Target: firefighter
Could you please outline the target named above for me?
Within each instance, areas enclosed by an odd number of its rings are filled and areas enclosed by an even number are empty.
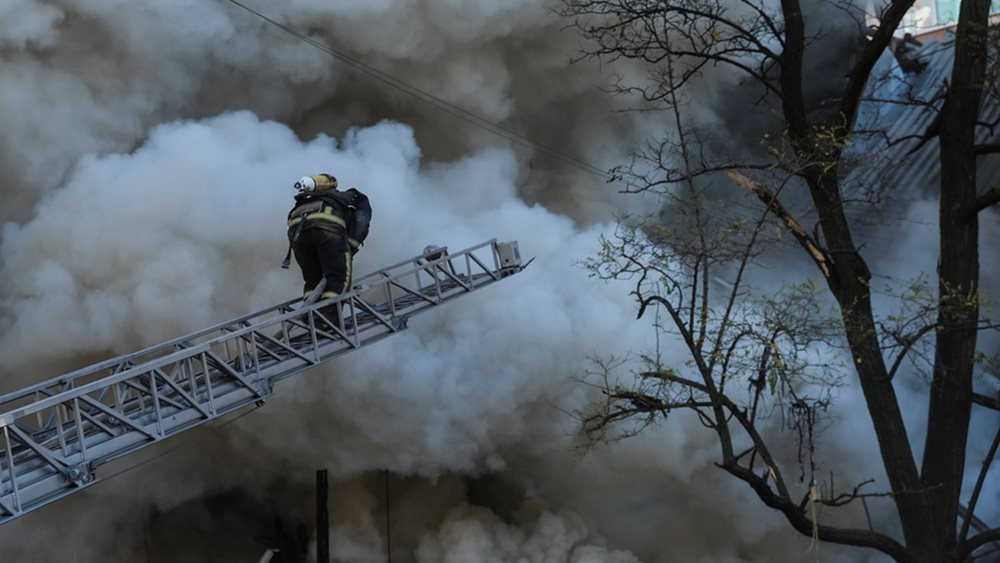
[[[339,191],[337,179],[328,173],[301,177],[293,186],[300,192],[295,196],[295,204],[288,214],[287,222],[290,250],[300,267],[304,281],[304,298],[308,297],[324,278],[327,282],[319,300],[324,300],[346,293],[350,288],[352,272],[352,259],[367,237],[372,211],[367,196],[355,188],[344,191]],[[320,311],[336,324],[340,323],[339,311],[334,306]],[[283,267],[288,266],[288,256]]]

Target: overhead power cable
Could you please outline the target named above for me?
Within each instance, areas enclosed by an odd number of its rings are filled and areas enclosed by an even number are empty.
[[[553,147],[542,144],[432,94],[424,91],[339,50],[333,48],[277,21],[237,0],[226,0],[294,37],[348,65],[390,86],[453,116],[511,142],[568,165],[603,178],[608,178],[608,172],[590,164],[570,154]]]

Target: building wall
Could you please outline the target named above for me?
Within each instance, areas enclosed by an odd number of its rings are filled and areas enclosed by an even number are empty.
[[[935,28],[954,25],[957,21],[961,0],[915,0],[914,4],[904,19],[902,26],[906,32],[916,35],[931,31]],[[1000,14],[1000,0],[992,0],[990,12]]]

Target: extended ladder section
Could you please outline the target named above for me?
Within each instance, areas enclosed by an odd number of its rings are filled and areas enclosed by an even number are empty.
[[[518,272],[522,269],[517,243],[492,240],[457,253],[448,253],[447,248],[428,247],[424,254],[353,281],[352,292],[312,304],[297,299],[134,353],[120,356],[0,397],[0,524],[96,483],[98,466],[268,398],[276,382],[407,328],[407,318]]]

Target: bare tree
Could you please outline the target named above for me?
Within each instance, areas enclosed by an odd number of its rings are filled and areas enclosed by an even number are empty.
[[[998,398],[974,393],[979,333],[996,327],[983,317],[979,281],[979,214],[1000,200],[1000,184],[977,191],[977,158],[999,151],[997,143],[976,143],[977,133],[997,126],[984,120],[984,99],[996,105],[996,41],[988,41],[990,0],[963,0],[956,30],[952,74],[927,96],[904,101],[923,105],[937,116],[915,141],[939,143],[940,258],[936,279],[915,279],[899,294],[900,312],[879,315],[873,305],[872,274],[857,233],[862,224],[852,206],[877,204],[879,190],[855,188],[845,181],[862,138],[879,135],[890,145],[905,141],[861,122],[858,111],[871,100],[878,59],[895,45],[894,35],[914,0],[886,0],[873,18],[851,3],[822,3],[853,21],[856,39],[841,80],[817,94],[809,74],[809,57],[819,57],[844,30],[807,14],[820,3],[788,0],[563,0],[563,12],[589,42],[587,56],[644,61],[650,70],[648,83],[617,83],[616,91],[641,95],[651,109],[669,112],[677,127],[636,152],[633,161],[612,171],[631,191],[659,193],[665,199],[664,216],[625,218],[589,266],[601,277],[633,280],[640,317],[652,308],[665,311],[670,331],[681,339],[690,357],[684,365],[666,365],[657,353],[646,358],[647,368],[629,386],[614,384],[605,362],[600,376],[608,401],[584,415],[584,431],[593,441],[638,431],[645,425],[678,410],[691,411],[717,435],[721,456],[717,466],[749,485],[764,504],[781,512],[795,530],[823,541],[875,549],[901,562],[963,562],[1000,537],[1000,529],[974,525],[976,504],[1000,440],[1000,428],[985,461],[965,459],[973,404],[997,410]],[[817,474],[815,437],[825,423],[831,388],[851,377],[861,386],[890,490],[872,493],[867,480],[840,490]],[[762,139],[763,150],[726,154],[711,142],[720,133],[698,128],[686,112],[688,98],[710,72],[739,77],[759,113],[778,116],[778,131]],[[893,381],[900,371],[925,367],[929,397],[922,460],[913,455]],[[786,239],[800,249],[819,280],[801,280],[765,296],[748,279]],[[874,496],[892,501],[898,520],[893,526],[844,528],[820,522],[816,508],[852,510]],[[776,419],[799,438],[797,466],[808,487],[793,497],[787,462],[767,439]],[[968,463],[980,468],[970,498],[960,498]],[[816,223],[807,229],[803,216]]]

